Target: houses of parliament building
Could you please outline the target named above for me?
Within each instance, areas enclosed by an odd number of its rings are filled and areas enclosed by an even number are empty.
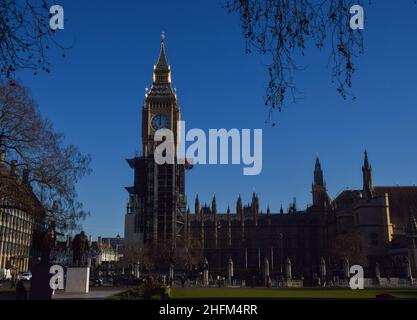
[[[171,84],[171,70],[166,58],[165,45],[163,37],[158,61],[154,67],[152,88],[146,92],[142,111],[142,154],[127,160],[134,173],[134,185],[125,189],[130,193],[125,218],[125,241],[139,241],[145,243],[164,243],[174,248],[181,242],[201,247],[201,259],[206,258],[211,270],[225,272],[231,258],[236,274],[248,270],[263,270],[264,264],[269,263],[271,273],[283,273],[287,262],[291,262],[293,277],[306,278],[319,271],[320,264],[325,263],[329,272],[337,273],[343,263],[348,260],[350,264],[361,264],[369,276],[375,276],[377,268],[383,275],[406,277],[409,269],[416,275],[417,267],[417,222],[417,186],[374,186],[372,180],[372,167],[365,151],[363,165],[363,187],[359,190],[345,190],[333,199],[328,195],[322,167],[318,157],[314,167],[312,190],[312,205],[304,210],[298,210],[294,201],[287,209],[282,208],[277,212],[272,212],[269,207],[262,214],[259,196],[254,193],[248,205],[239,195],[235,206],[224,213],[218,211],[215,195],[210,206],[201,204],[197,195],[194,202],[194,213],[186,209],[185,180],[186,164],[157,165],[154,160],[154,135],[157,129],[170,128],[176,137],[178,122],[181,116],[176,93]]]

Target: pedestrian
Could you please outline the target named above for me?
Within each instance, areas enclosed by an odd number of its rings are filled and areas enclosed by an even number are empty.
[[[24,284],[24,279],[23,281],[22,279],[18,281],[16,285],[16,300],[27,300],[27,292],[26,288]]]

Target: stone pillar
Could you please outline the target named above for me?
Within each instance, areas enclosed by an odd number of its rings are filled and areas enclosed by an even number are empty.
[[[264,264],[264,274],[265,282],[265,286],[268,286],[270,273],[269,262],[267,258],[268,257],[265,257]]]
[[[324,287],[326,280],[326,263],[323,257],[321,258],[320,267],[320,273],[321,281]]]
[[[234,267],[232,258],[230,256],[228,263],[228,277],[229,285],[231,285],[234,272]]]
[[[290,281],[292,277],[292,272],[291,268],[292,270],[291,262],[289,257],[287,257],[286,262],[286,273],[287,281]]]
[[[380,266],[378,262],[376,262],[375,265],[375,276],[379,281],[380,277]]]
[[[412,285],[413,282],[413,279],[411,263],[409,258],[407,256],[405,259],[405,265],[407,277],[410,281]]]
[[[205,258],[203,269],[203,286],[208,286],[209,284],[209,267],[207,258]]]
[[[377,261],[375,264],[375,275],[376,283],[379,287],[381,283],[380,266],[378,262]]]

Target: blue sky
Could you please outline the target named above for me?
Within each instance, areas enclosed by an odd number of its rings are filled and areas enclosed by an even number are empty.
[[[257,177],[242,176],[242,166],[199,166],[187,173],[186,191],[192,209],[196,192],[203,202],[209,202],[215,192],[219,210],[225,210],[229,203],[233,209],[239,192],[247,203],[254,189],[258,193],[264,212],[268,203],[273,211],[278,211],[282,203],[286,208],[295,196],[300,209],[312,201],[310,192],[315,158],[319,153],[330,195],[334,197],[345,187],[361,188],[361,168],[364,148],[368,149],[374,172],[374,183],[378,185],[414,185],[417,181],[416,119],[417,67],[417,6],[411,1],[403,1],[401,6],[388,1],[379,1],[365,7],[365,53],[359,60],[353,88],[357,101],[344,101],[331,83],[331,70],[327,68],[327,55],[314,49],[307,51],[307,57],[299,63],[306,69],[296,75],[298,88],[304,92],[304,99],[286,109],[278,118],[279,124],[275,128],[265,124],[267,113],[263,106],[266,81],[265,57],[245,54],[245,45],[238,18],[221,7],[221,1],[100,1],[96,0],[86,1],[56,1],[64,7],[66,23],[59,35],[64,43],[72,45],[65,59],[55,57],[52,73],[35,76],[20,72],[19,77],[32,91],[42,113],[54,122],[56,130],[65,133],[67,142],[76,144],[82,152],[91,154],[93,173],[81,181],[78,188],[80,198],[91,215],[84,223],[84,228],[92,237],[122,235],[127,194],[123,187],[132,185],[133,175],[125,160],[140,148],[140,110],[144,97],[144,88],[151,86],[153,65],[159,53],[161,31],[165,31],[168,60],[171,65],[173,83],[177,90],[182,113],[188,128],[263,128],[263,172]]]

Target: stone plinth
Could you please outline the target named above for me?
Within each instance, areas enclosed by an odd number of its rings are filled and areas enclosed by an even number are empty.
[[[88,293],[89,291],[89,286],[90,268],[88,267],[79,267],[77,268],[67,268],[67,277],[66,281],[65,292],[70,293]]]

